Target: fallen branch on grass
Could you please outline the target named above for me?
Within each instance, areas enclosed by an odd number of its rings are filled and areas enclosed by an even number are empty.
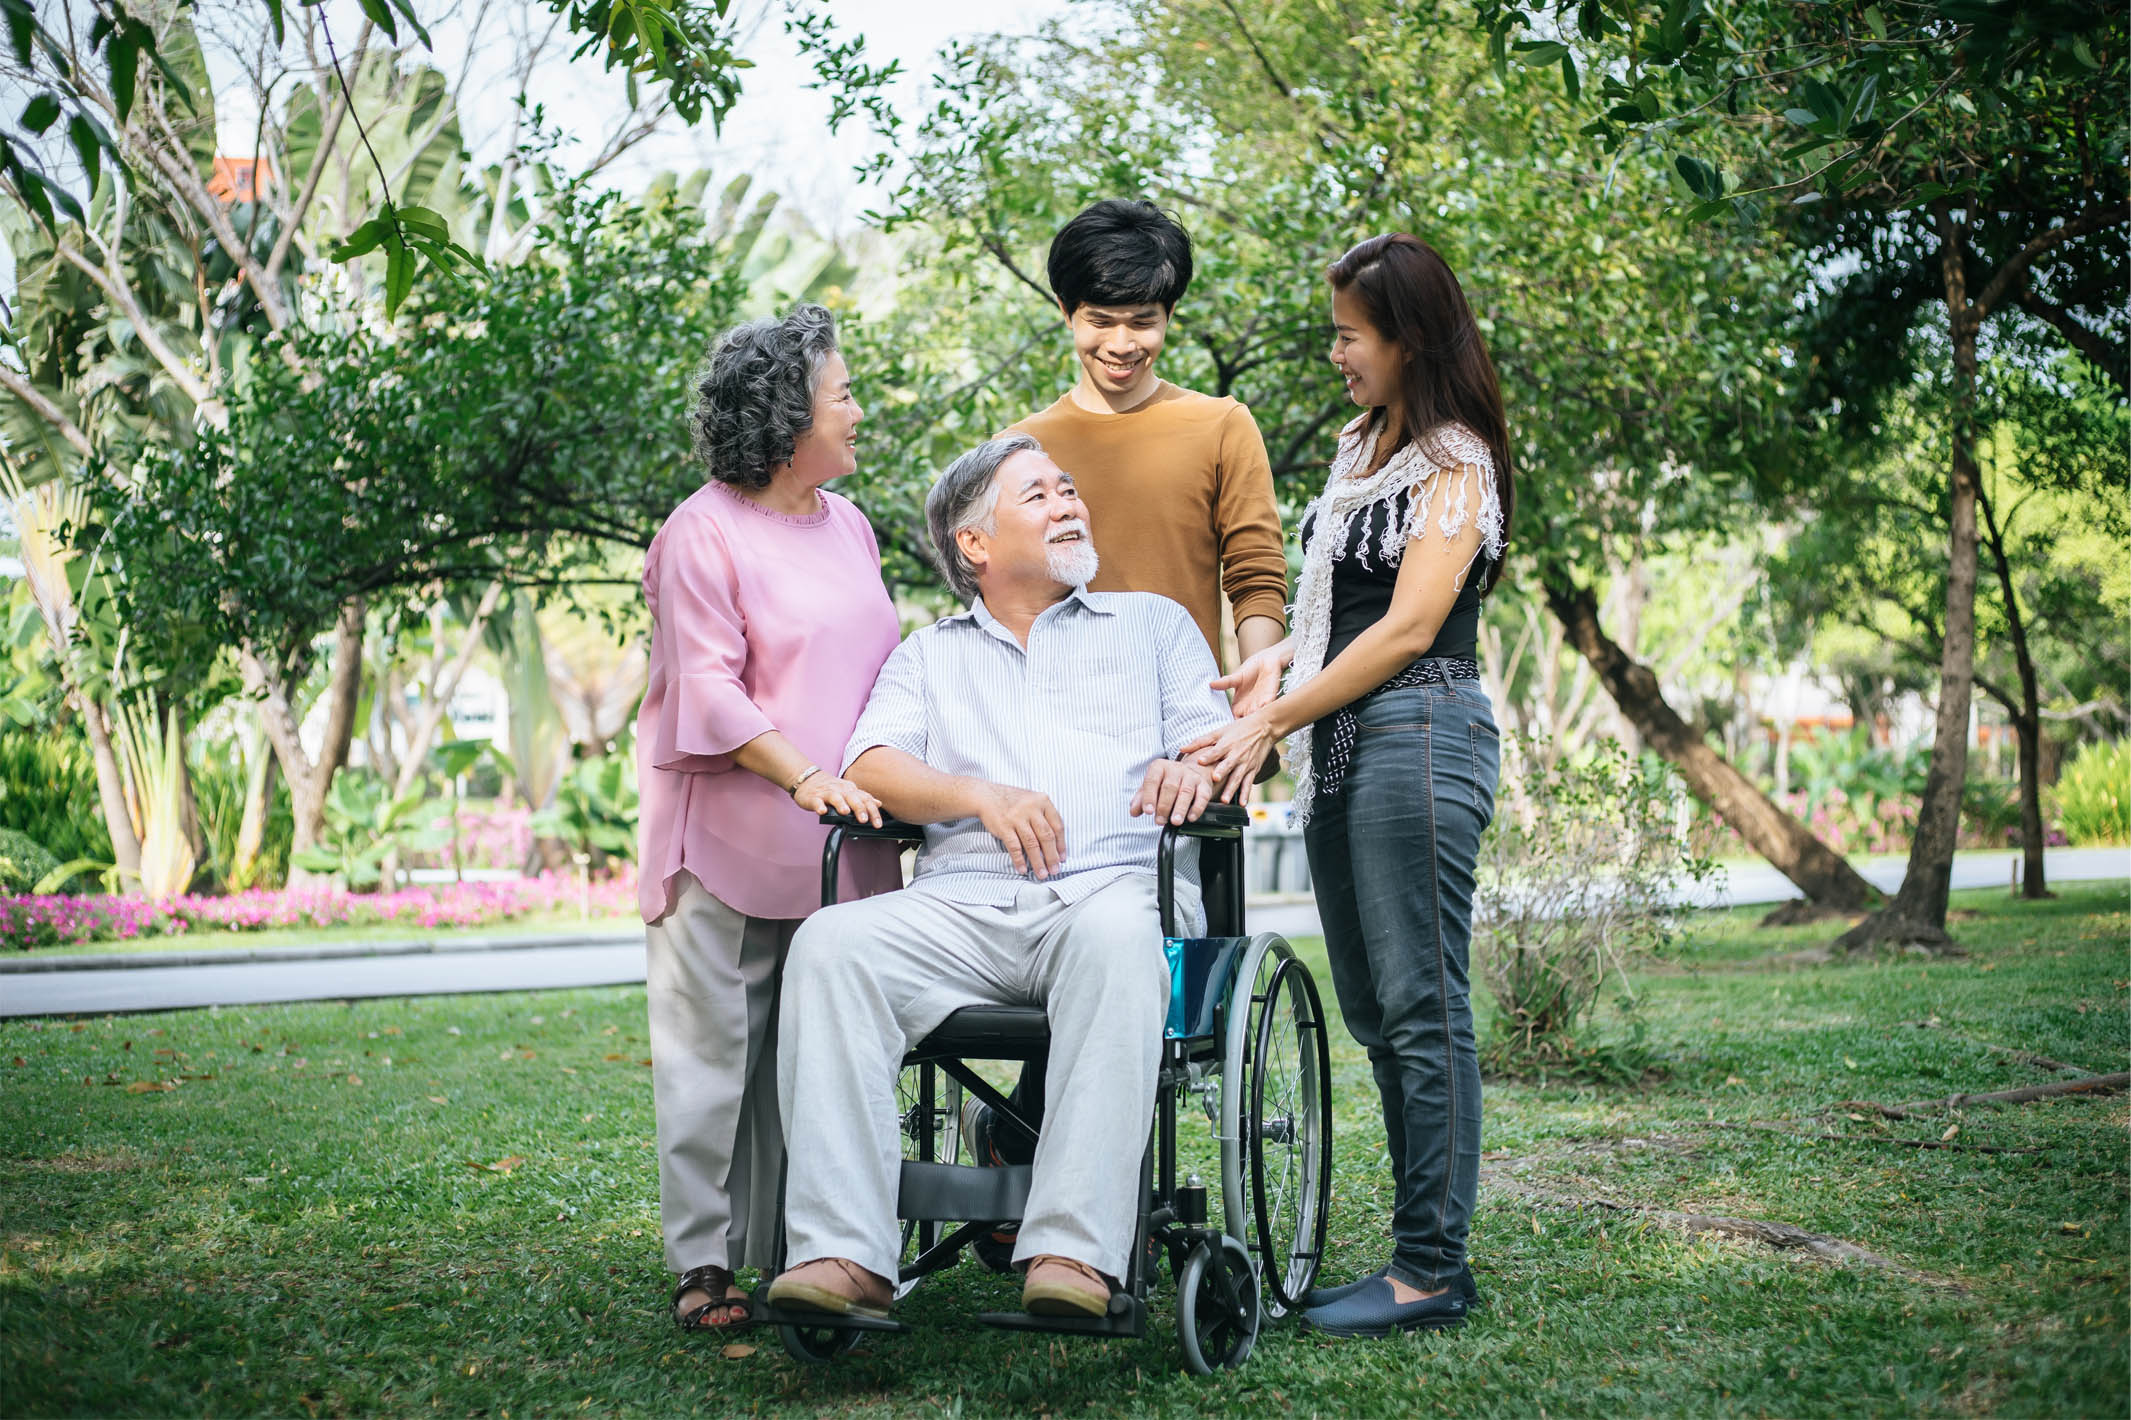
[[[1974,1104],[2016,1104],[2073,1094],[2111,1094],[2131,1086],[2131,1072],[2121,1072],[2010,1090],[1984,1093],[1957,1093],[1943,1098],[1912,1101],[1890,1106],[1870,1101],[1844,1101],[1833,1107],[1839,1109],[1874,1111],[1889,1119],[1906,1119],[1923,1112],[1957,1109]]]
[[[1691,1235],[1709,1234],[1758,1243],[1777,1250],[1798,1251],[1821,1260],[1872,1267],[1934,1285],[1956,1288],[1958,1284],[1924,1273],[1846,1241],[1775,1221],[1689,1213],[1648,1205],[1556,1194],[1483,1168],[1482,1180],[1529,1203],[1573,1209],[1594,1209],[1640,1216],[1656,1224],[1677,1228]]]
[[[1774,1133],[1801,1139],[1902,1146],[1915,1148],[1996,1154],[2036,1154],[2044,1151],[2038,1148],[1959,1143],[1942,1139],[1914,1139],[1888,1135],[1850,1135],[1830,1133],[1808,1133],[1769,1123],[1757,1122],[1738,1123],[1718,1121],[1705,1121],[1694,1127]]]

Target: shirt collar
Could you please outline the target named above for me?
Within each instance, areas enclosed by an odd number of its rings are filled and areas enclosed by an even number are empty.
[[[980,597],[964,610],[940,617],[940,622],[967,622],[987,630],[1001,626]],[[1111,616],[1116,614],[1114,609],[1097,603],[1086,586],[1082,585],[1076,588],[1061,602],[1046,610],[1044,616],[1068,604],[1077,604],[1081,609],[1096,615]]]

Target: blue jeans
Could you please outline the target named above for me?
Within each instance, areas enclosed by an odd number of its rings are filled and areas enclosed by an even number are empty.
[[[1379,691],[1356,703],[1357,743],[1342,794],[1316,802],[1304,835],[1335,988],[1349,1032],[1367,1050],[1380,1096],[1394,1181],[1392,1274],[1426,1292],[1447,1286],[1462,1265],[1476,1196],[1481,1134],[1481,1090],[1468,977],[1473,892],[1479,840],[1492,818],[1499,771],[1499,739],[1488,699],[1477,681]]]

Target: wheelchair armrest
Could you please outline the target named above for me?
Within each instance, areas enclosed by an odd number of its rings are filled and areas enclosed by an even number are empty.
[[[907,843],[922,843],[925,835],[922,827],[885,816],[882,825],[877,827],[851,816],[834,812],[825,812],[818,816],[823,825],[841,829],[847,838],[881,839]]]
[[[1229,838],[1234,836],[1249,824],[1248,808],[1238,804],[1213,802],[1206,806],[1197,820],[1172,826],[1170,831],[1189,837],[1206,838]]]

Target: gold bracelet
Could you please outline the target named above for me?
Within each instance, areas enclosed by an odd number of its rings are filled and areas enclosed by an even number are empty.
[[[796,795],[796,790],[813,777],[822,772],[820,766],[810,763],[800,774],[786,785],[785,790],[788,796]]]

